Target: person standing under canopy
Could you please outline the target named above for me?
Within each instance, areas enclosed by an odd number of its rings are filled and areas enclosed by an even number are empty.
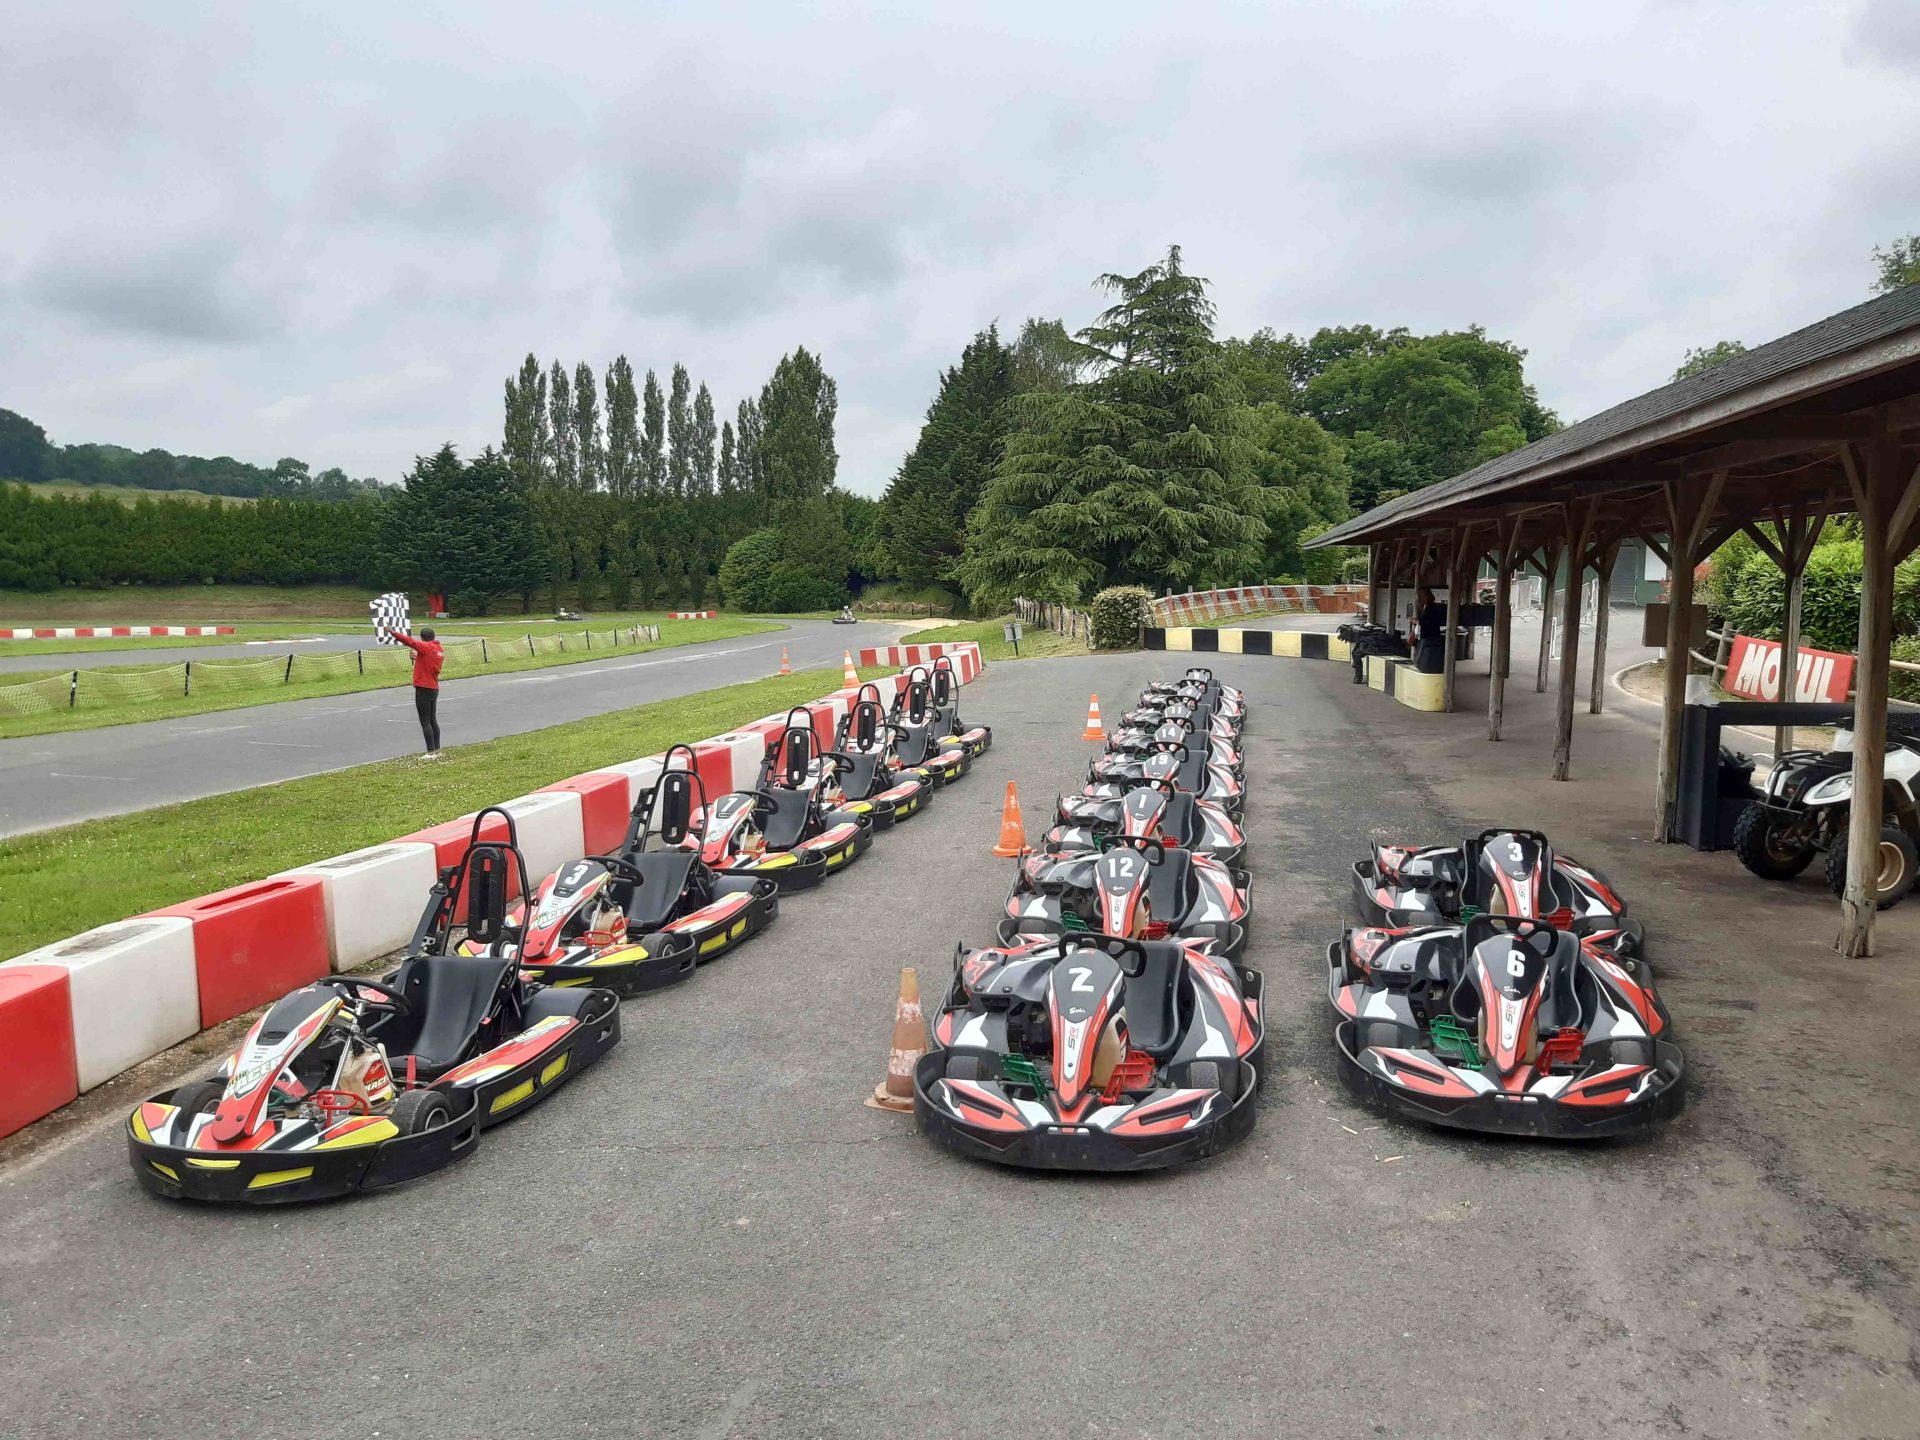
[[[412,677],[417,713],[422,729],[426,750],[425,758],[432,760],[441,757],[441,733],[437,718],[437,703],[440,673],[444,662],[443,647],[437,642],[433,627],[423,627],[418,640],[402,629],[392,632],[393,638],[413,651],[415,656]]]

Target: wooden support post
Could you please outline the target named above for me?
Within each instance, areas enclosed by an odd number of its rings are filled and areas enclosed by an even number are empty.
[[[1561,782],[1569,777],[1572,733],[1577,683],[1580,621],[1587,540],[1598,501],[1592,501],[1564,506],[1568,574],[1562,602],[1562,644],[1556,714],[1553,778]]]
[[[1590,684],[1589,713],[1597,715],[1603,713],[1607,674],[1607,653],[1609,632],[1611,579],[1618,556],[1620,541],[1616,539],[1604,548],[1596,569],[1599,593]]]
[[[1515,546],[1520,523],[1516,516],[1499,521],[1496,567],[1497,578],[1493,634],[1490,642],[1488,740],[1498,742],[1503,719],[1505,684],[1510,667],[1511,618],[1511,594],[1514,572]]]
[[[1553,622],[1553,600],[1561,547],[1556,544],[1547,544],[1542,547],[1543,560],[1539,566],[1543,579],[1541,622],[1541,632],[1536,671],[1536,693],[1545,693],[1549,667]]]
[[[1669,514],[1669,585],[1661,745],[1657,775],[1654,838],[1663,843],[1673,840],[1678,781],[1678,765],[1691,635],[1689,622],[1693,605],[1696,550],[1725,483],[1725,471],[1714,471],[1703,485],[1671,480],[1664,488]]]
[[[1462,607],[1474,527],[1471,523],[1461,527],[1446,550],[1449,565],[1447,611],[1443,665],[1443,711],[1450,713],[1455,709],[1457,659],[1458,644],[1456,632]]]
[[[1384,617],[1374,617],[1374,622],[1390,630],[1397,630],[1397,607],[1401,559],[1404,541],[1396,538],[1392,544],[1387,586],[1386,611]]]
[[[1836,948],[1844,957],[1857,958],[1872,956],[1880,855],[1894,568],[1902,552],[1920,484],[1920,470],[1910,472],[1895,441],[1886,433],[1882,414],[1879,435],[1842,452],[1860,520],[1863,549],[1863,571],[1857,653],[1852,792],[1847,840],[1847,867]]]

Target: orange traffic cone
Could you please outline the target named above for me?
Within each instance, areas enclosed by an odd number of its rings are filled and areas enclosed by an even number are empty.
[[[1028,854],[1029,849],[1024,840],[1023,822],[1014,782],[1008,781],[999,840],[990,853],[997,857],[1008,858]]]
[[[1105,739],[1098,698],[1096,694],[1091,697],[1085,728],[1082,735],[1083,740],[1096,741]]]
[[[855,664],[850,650],[844,650],[843,655],[843,683],[846,688],[857,688],[860,683]]]
[[[779,672],[778,673],[783,676],[790,675],[791,671],[790,662],[787,647],[783,646]]]
[[[904,967],[902,972],[886,1078],[864,1103],[871,1108],[910,1113],[914,1107],[913,1073],[917,1062],[925,1052],[925,1035],[915,967]]]

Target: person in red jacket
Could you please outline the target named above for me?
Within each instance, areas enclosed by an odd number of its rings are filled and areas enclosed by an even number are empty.
[[[443,647],[436,641],[434,628],[424,626],[418,639],[403,631],[392,632],[395,639],[412,650],[415,656],[412,678],[418,715],[426,747],[426,759],[440,758],[440,729],[437,719],[437,701],[440,675],[444,658]]]

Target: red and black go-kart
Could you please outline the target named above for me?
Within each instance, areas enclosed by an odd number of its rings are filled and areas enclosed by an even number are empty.
[[[1164,846],[1184,848],[1230,866],[1245,850],[1245,837],[1233,819],[1222,808],[1175,788],[1171,779],[1149,778],[1120,798],[1059,796],[1055,823],[1044,835],[1040,849],[1049,854],[1078,853],[1099,850],[1103,836],[1116,835],[1159,840]]]
[[[877,829],[885,829],[917,812],[933,800],[934,782],[926,770],[901,766],[894,745],[896,731],[889,721],[876,685],[862,685],[855,702],[839,720],[832,752],[843,762],[839,777],[847,811],[870,815]]]
[[[939,742],[944,745],[958,744],[972,758],[984,753],[992,744],[992,728],[984,726],[969,727],[959,716],[960,679],[949,657],[941,656],[936,658],[927,676],[930,702]],[[916,677],[923,672],[914,671]]]
[[[1437,1124],[1486,1132],[1568,1138],[1596,1138],[1648,1128],[1684,1105],[1684,1054],[1670,1039],[1671,1023],[1645,961],[1614,956],[1603,944],[1535,920],[1481,914],[1462,926],[1354,929],[1328,948],[1330,999],[1339,1016],[1335,1034],[1341,1078],[1359,1095],[1385,1110]]]
[[[1083,795],[1098,799],[1116,799],[1146,781],[1171,780],[1176,789],[1213,803],[1238,822],[1243,812],[1245,801],[1244,779],[1227,765],[1216,762],[1203,743],[1189,747],[1191,733],[1169,723],[1155,733],[1152,751],[1144,755],[1108,754],[1096,758],[1090,765]]]
[[[1398,927],[1459,923],[1480,914],[1537,919],[1604,943],[1618,955],[1638,955],[1644,947],[1643,927],[1626,913],[1626,902],[1600,872],[1556,853],[1542,832],[1491,826],[1457,846],[1415,848],[1374,844],[1372,856],[1353,865],[1353,886],[1360,913],[1372,925]]]
[[[667,751],[667,765],[684,755],[685,769],[665,769],[637,803],[620,853],[574,861],[543,880],[530,908],[517,904],[508,914],[502,938],[488,947],[469,937],[461,953],[496,953],[515,957],[526,978],[560,987],[601,985],[625,998],[672,984],[763,930],[778,914],[779,885],[767,876],[718,874],[684,843],[692,832],[692,815],[707,803],[691,749],[681,744]]]
[[[795,706],[780,734],[768,741],[755,791],[726,793],[702,807],[684,844],[719,875],[774,878],[783,892],[809,888],[868,850],[875,829],[872,817],[846,808],[839,778],[846,762],[830,753],[822,757],[807,711]]]
[[[952,978],[934,1019],[929,1049],[915,1067],[915,1114],[921,1129],[950,1150],[999,1163],[1043,1169],[1122,1171],[1162,1168],[1212,1155],[1243,1139],[1253,1127],[1264,1033],[1261,976],[1216,954],[1207,941],[1141,940],[1090,933],[975,950],[957,948]]]
[[[462,896],[468,933],[487,944],[502,936],[509,874],[525,885],[525,869],[507,812],[489,808],[476,817],[473,842],[462,861],[441,874],[405,961],[384,979],[334,975],[287,995],[268,1009],[213,1076],[159,1093],[135,1108],[126,1125],[129,1157],[140,1184],[159,1196],[215,1202],[274,1203],[330,1197],[417,1179],[472,1154],[481,1129],[529,1109],[599,1059],[619,1038],[618,1000],[609,989],[545,987],[523,979],[511,957],[452,954],[449,942]],[[489,814],[505,817],[507,844],[480,841],[480,825]]]
[[[907,682],[896,694],[888,717],[896,738],[896,753],[901,766],[925,771],[936,786],[951,783],[965,775],[971,767],[973,753],[956,737],[947,735],[933,705],[933,685],[925,669],[914,669]]]
[[[1169,848],[1151,837],[1123,834],[1104,838],[1101,851],[1030,855],[1016,862],[1016,875],[996,931],[1002,943],[1012,943],[1018,936],[1051,937],[1088,931],[1147,939],[1212,940],[1218,953],[1237,960],[1244,949],[1251,906],[1249,874],[1184,848]]]

